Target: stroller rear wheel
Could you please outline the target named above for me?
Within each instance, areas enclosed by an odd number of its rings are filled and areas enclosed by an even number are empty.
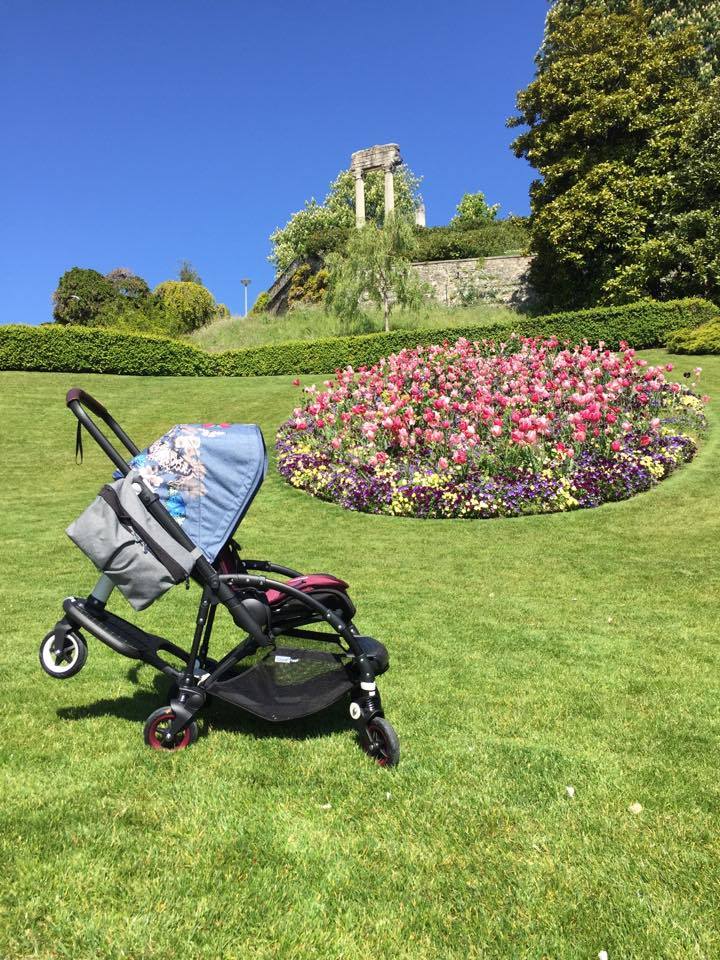
[[[160,750],[176,751],[184,749],[196,741],[198,736],[198,724],[193,720],[182,730],[176,734],[173,740],[169,744],[165,742],[165,735],[169,726],[175,718],[175,712],[169,707],[162,707],[151,714],[146,721],[143,732],[145,743],[153,749]]]
[[[73,676],[81,670],[85,663],[88,651],[86,642],[79,633],[68,632],[63,640],[56,643],[56,632],[52,631],[45,636],[40,646],[39,653],[40,663],[44,671],[54,678],[59,679],[65,679]]]
[[[400,755],[400,747],[398,735],[390,723],[384,718],[379,716],[372,719],[367,725],[367,734],[363,741],[363,747],[366,753],[370,756],[381,766],[395,766],[399,763]]]

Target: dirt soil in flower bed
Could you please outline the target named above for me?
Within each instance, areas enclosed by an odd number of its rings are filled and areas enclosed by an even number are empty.
[[[651,366],[628,348],[616,354],[600,347],[561,345],[555,340],[514,339],[505,344],[460,342],[456,344],[402,351],[366,371],[343,370],[322,386],[306,386],[307,399],[279,429],[276,444],[279,471],[291,485],[351,510],[426,518],[487,518],[574,510],[626,499],[655,485],[696,454],[696,436],[705,428],[704,399],[697,395],[699,369],[688,386],[665,380],[672,366]]]

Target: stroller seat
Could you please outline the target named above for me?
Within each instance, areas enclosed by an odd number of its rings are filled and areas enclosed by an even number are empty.
[[[348,583],[330,574],[316,573],[293,578],[287,581],[288,585],[309,595],[349,623],[356,614],[356,609],[347,592]],[[318,618],[296,598],[291,597],[271,587],[264,592],[271,611],[273,625],[281,622],[296,621],[296,625]]]
[[[318,573],[294,578],[287,581],[288,585],[307,593],[314,593],[320,588],[330,588],[345,593],[348,587],[348,583],[331,575]],[[270,589],[265,592],[267,599],[271,606],[288,599],[286,595],[275,589]]]

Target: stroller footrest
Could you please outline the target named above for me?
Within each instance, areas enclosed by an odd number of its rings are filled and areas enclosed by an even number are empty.
[[[268,653],[261,661],[243,672],[224,680],[220,679],[207,684],[206,689],[208,693],[234,704],[263,719],[277,722],[295,719],[313,714],[329,706],[351,690],[354,685],[345,664],[346,659],[340,654],[304,649],[277,648]]]
[[[141,659],[162,669],[166,664],[158,658],[158,651],[166,651],[187,664],[188,653],[166,639],[147,633],[135,625],[107,611],[101,620],[88,611],[82,598],[69,597],[64,601],[63,606],[68,620],[100,640],[116,652],[132,659]]]

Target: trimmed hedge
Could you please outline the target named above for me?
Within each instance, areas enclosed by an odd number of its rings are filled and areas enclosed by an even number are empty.
[[[434,227],[416,228],[415,233],[416,248],[413,254],[413,260],[422,262],[458,259],[480,258],[505,254],[508,250],[524,249],[528,241],[527,229],[519,221],[508,220],[496,221],[475,229],[461,229],[450,227]]]
[[[63,327],[52,325],[37,327],[13,325],[0,327],[0,369],[57,372],[82,372],[136,375],[163,375],[212,376],[215,371],[212,357],[198,348],[177,340],[159,336],[112,331],[107,328]]]
[[[716,319],[696,328],[684,328],[674,331],[668,338],[667,346],[670,352],[680,354],[720,354],[720,311],[719,309]]]
[[[413,329],[321,340],[288,342],[216,354],[219,374],[237,376],[328,373],[351,364],[354,368],[373,365],[382,357],[405,348],[460,339],[506,338],[512,331],[524,336],[556,336],[560,339],[578,342],[585,338],[595,343],[601,340],[616,349],[623,340],[640,349],[663,345],[670,331],[683,327],[700,325],[718,314],[715,305],[699,299],[664,302],[647,301],[618,307],[604,307],[532,318],[519,316],[505,321],[444,328]]]
[[[602,307],[541,317],[512,317],[507,320],[437,329],[427,328],[309,341],[288,342],[211,354],[186,343],[158,336],[113,332],[105,328],[0,326],[0,370],[112,373],[133,375],[230,376],[321,374],[349,365],[370,366],[384,356],[404,348],[459,339],[507,338],[512,331],[524,336],[558,336],[561,340],[603,342],[615,349],[623,339],[638,349],[664,345],[671,331],[699,327],[718,317],[718,308],[702,299],[661,302],[646,301],[619,307]]]

